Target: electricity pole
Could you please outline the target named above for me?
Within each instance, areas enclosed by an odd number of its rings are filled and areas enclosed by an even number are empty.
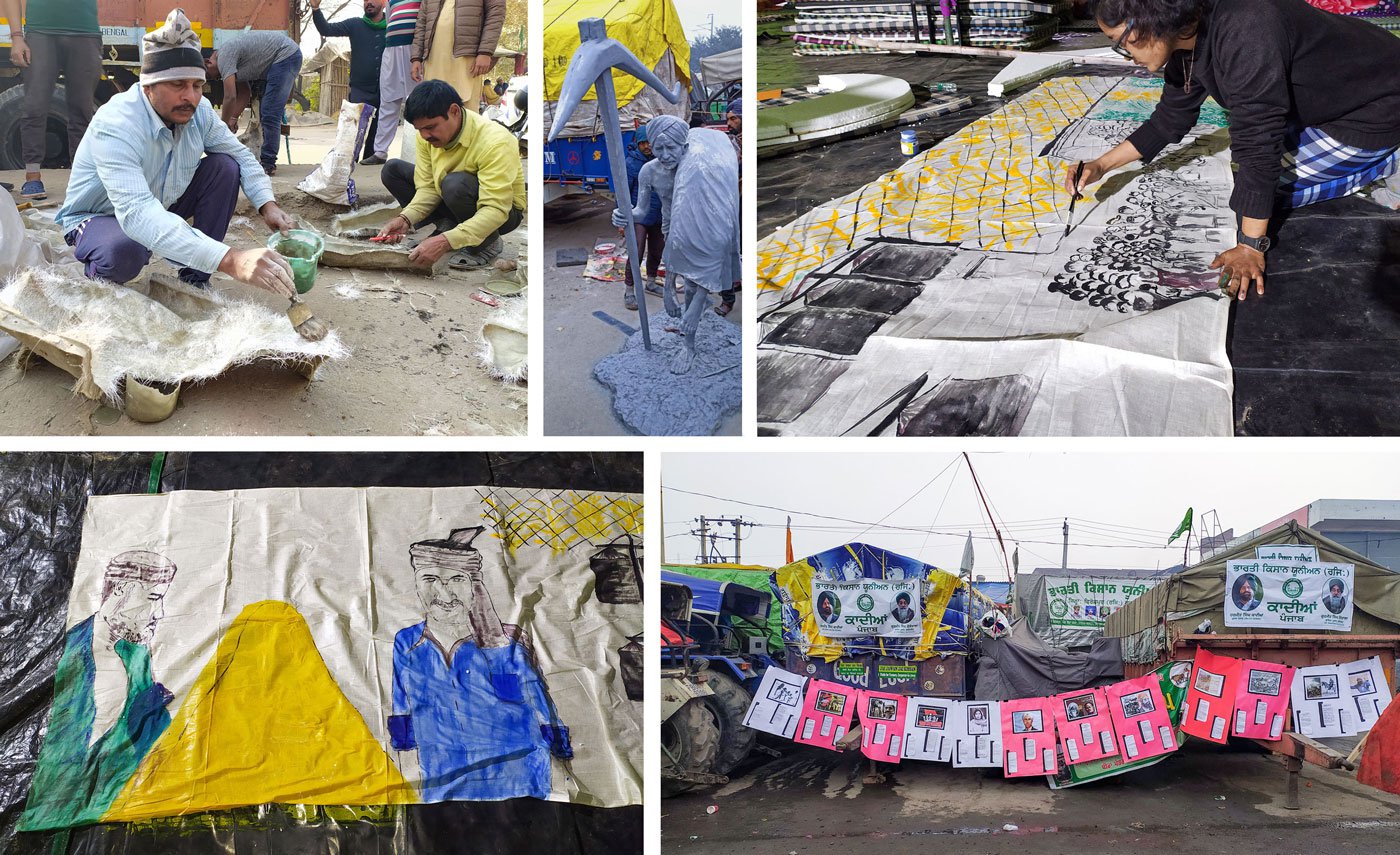
[[[1065,517],[1062,532],[1063,536],[1062,559],[1062,571],[1067,570],[1067,560],[1069,541],[1069,525]]]
[[[699,538],[700,546],[700,553],[697,557],[697,564],[726,563],[742,563],[742,540],[744,527],[753,527],[755,523],[747,522],[741,517],[732,518],[703,516],[696,519],[699,528],[690,532]],[[732,540],[734,545],[732,557],[721,550],[720,542]],[[720,535],[719,529],[723,526],[733,526],[733,536]]]

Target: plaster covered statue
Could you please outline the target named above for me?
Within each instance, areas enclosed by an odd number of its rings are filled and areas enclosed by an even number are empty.
[[[661,199],[667,285],[662,291],[668,314],[680,320],[684,344],[671,365],[673,373],[683,374],[691,370],[699,321],[710,306],[709,295],[730,288],[740,277],[739,238],[739,187],[738,164],[732,143],[724,133],[707,129],[690,129],[683,121],[671,116],[658,116],[647,123],[647,138],[655,158],[642,167],[638,180],[638,199],[648,199],[652,191]],[[684,284],[685,300],[683,308],[675,303],[675,282]],[[613,224],[623,226],[627,222],[622,211],[614,211]],[[633,210],[633,218],[641,218],[646,211]]]

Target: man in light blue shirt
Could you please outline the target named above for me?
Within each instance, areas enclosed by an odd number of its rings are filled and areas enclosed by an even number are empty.
[[[251,286],[289,297],[296,293],[289,264],[270,249],[235,250],[222,242],[235,209],[240,185],[269,228],[285,232],[296,224],[275,202],[268,177],[201,95],[205,74],[198,38],[179,9],[171,12],[163,26],[145,35],[140,85],[115,96],[99,109],[77,151],[63,207],[56,219],[89,277],[123,283],[135,278],[154,252],[182,266],[181,280],[204,288],[215,269]]]

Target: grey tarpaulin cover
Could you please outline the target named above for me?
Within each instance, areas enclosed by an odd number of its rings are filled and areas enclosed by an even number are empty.
[[[1024,620],[1016,623],[1010,636],[1002,639],[983,639],[980,644],[975,691],[976,700],[1007,700],[1031,697],[1042,697],[1076,689],[1110,684],[1123,678],[1121,649],[1116,639],[1101,639],[1095,642],[1088,653],[1072,653],[1051,647],[1038,640]]]

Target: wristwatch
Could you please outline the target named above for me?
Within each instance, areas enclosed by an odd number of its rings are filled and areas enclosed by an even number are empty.
[[[1267,235],[1257,238],[1250,237],[1241,231],[1237,231],[1237,242],[1242,245],[1250,247],[1262,253],[1267,253],[1273,243]]]

